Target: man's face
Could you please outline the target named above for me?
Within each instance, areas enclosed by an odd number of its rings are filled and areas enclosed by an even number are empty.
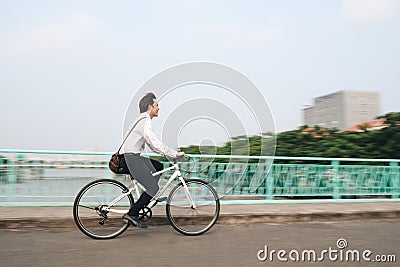
[[[151,118],[156,117],[158,117],[158,110],[159,112],[158,101],[154,99],[153,100],[153,106],[151,110],[149,116],[150,114]]]

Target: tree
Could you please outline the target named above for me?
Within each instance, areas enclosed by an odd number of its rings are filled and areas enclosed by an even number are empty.
[[[215,148],[217,155],[247,155],[258,156],[275,151],[275,155],[280,156],[305,157],[328,157],[347,158],[351,157],[358,158],[377,158],[396,159],[400,158],[400,112],[392,112],[377,118],[384,119],[389,126],[379,130],[374,130],[359,132],[340,132],[337,128],[329,129],[324,129],[318,126],[314,127],[315,131],[304,131],[310,128],[306,125],[301,126],[296,130],[282,132],[276,135],[272,133],[264,133],[260,135],[252,136],[240,136],[234,137],[223,146]],[[185,153],[194,154],[200,154],[201,152],[198,146],[192,146],[182,149]],[[276,141],[276,151],[273,147]]]

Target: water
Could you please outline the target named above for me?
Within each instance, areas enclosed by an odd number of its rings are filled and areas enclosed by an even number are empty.
[[[16,203],[25,202],[42,202],[50,203],[54,202],[61,203],[72,204],[76,195],[84,185],[97,179],[106,178],[113,178],[122,182],[128,186],[130,183],[130,178],[125,176],[117,177],[107,169],[45,169],[43,173],[39,173],[32,170],[18,170],[16,175],[17,179],[17,183],[9,183],[4,177],[0,183],[0,202]]]
[[[17,171],[17,183],[9,183],[4,176],[0,183],[0,204],[7,205],[39,204],[54,205],[63,205],[72,206],[75,198],[83,186],[92,181],[105,178],[117,180],[130,187],[131,181],[130,176],[126,175],[116,175],[110,172],[107,167],[103,169],[46,169],[41,174],[30,169],[20,170]],[[160,188],[166,183],[166,179],[161,179],[159,184]],[[161,178],[169,178],[169,175],[163,175]]]

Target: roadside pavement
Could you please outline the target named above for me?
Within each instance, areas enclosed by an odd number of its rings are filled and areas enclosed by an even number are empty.
[[[221,205],[220,216],[217,223],[222,224],[241,224],[264,223],[301,222],[350,220],[382,219],[391,218],[400,218],[400,201],[388,202],[355,202],[327,203],[283,203],[261,204],[225,204]],[[72,211],[72,207],[0,207],[0,229],[27,228],[45,228],[68,227],[75,227]],[[150,225],[156,225],[169,224],[165,214],[165,206],[160,205],[153,208],[153,218],[147,223]]]

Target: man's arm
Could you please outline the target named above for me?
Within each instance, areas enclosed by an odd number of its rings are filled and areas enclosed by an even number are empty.
[[[183,156],[185,154],[182,152],[178,152],[170,148],[162,143],[156,136],[152,128],[151,122],[149,118],[145,121],[144,130],[144,138],[146,142],[153,151],[159,154],[163,154],[164,155],[172,158],[179,157]]]

